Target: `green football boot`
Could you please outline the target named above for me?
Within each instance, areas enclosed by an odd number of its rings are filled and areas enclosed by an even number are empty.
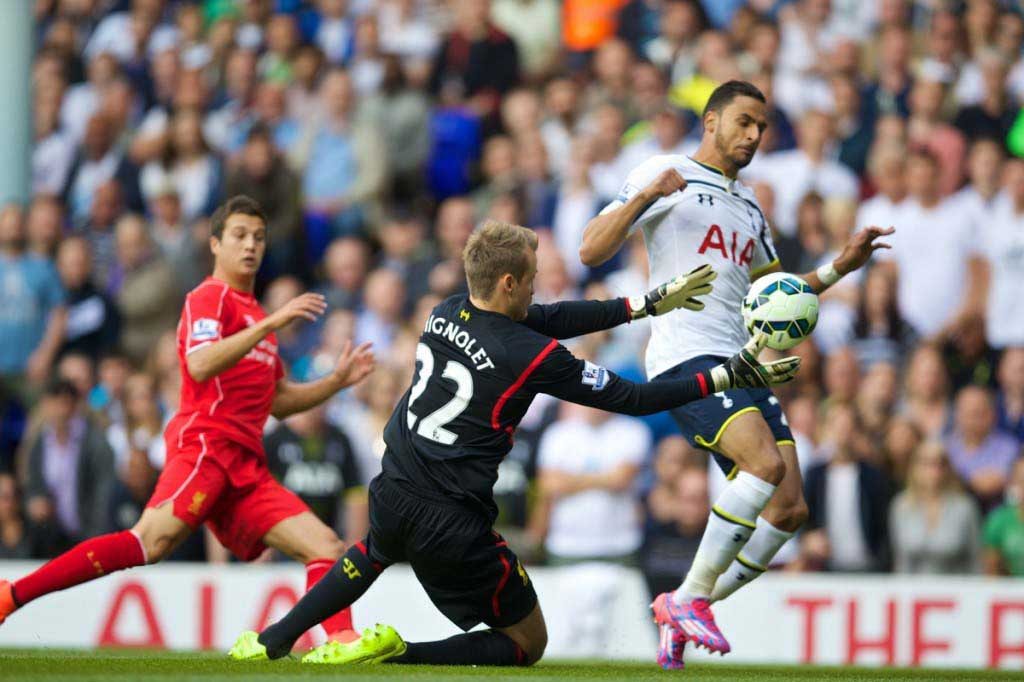
[[[313,649],[302,658],[302,663],[323,664],[378,664],[405,653],[407,645],[394,628],[387,625],[378,624],[371,628],[366,628],[359,639],[346,643],[331,641]]]

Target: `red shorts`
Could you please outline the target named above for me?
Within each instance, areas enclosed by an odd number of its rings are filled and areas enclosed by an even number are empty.
[[[180,448],[168,448],[168,459],[146,508],[155,508],[169,502],[173,505],[173,514],[194,530],[204,523],[211,529],[221,543],[242,561],[250,561],[258,557],[266,548],[262,540],[269,530],[281,521],[309,510],[308,506],[297,496],[276,481],[259,455],[230,442],[208,442],[204,434],[194,442],[185,441]]]

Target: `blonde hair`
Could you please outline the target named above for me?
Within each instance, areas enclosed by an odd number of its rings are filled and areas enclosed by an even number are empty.
[[[529,260],[526,252],[527,248],[536,252],[538,241],[537,234],[531,229],[494,220],[488,220],[471,235],[463,251],[463,259],[469,291],[474,297],[487,298],[492,294],[500,278],[506,274],[510,274],[518,280],[524,276],[529,266]]]
[[[928,439],[917,446],[911,455],[906,480],[906,489],[909,496],[918,500],[923,498],[923,491],[917,479],[917,468],[926,455],[937,455],[942,459],[944,468],[944,476],[939,488],[939,493],[945,495],[962,492],[963,488],[956,474],[952,468],[948,453],[940,440]]]

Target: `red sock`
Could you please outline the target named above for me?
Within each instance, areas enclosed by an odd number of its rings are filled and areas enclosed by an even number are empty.
[[[351,608],[346,608],[322,621],[322,625],[328,635],[343,631],[354,629]],[[329,559],[317,559],[306,564],[307,578],[306,590],[309,591],[330,569],[336,561]]]
[[[47,563],[34,572],[15,582],[13,586],[15,601],[20,605],[24,605],[38,597],[95,579],[116,571],[145,564],[146,560],[141,541],[132,531],[122,531],[88,539]]]

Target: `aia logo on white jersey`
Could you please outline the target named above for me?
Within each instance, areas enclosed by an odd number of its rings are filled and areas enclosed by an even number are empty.
[[[753,239],[748,236],[740,234],[733,230],[730,231],[731,235],[729,239],[726,238],[721,227],[716,224],[711,224],[698,250],[699,254],[703,255],[709,252],[720,254],[724,259],[731,261],[742,267],[750,265],[754,255],[755,243]],[[740,239],[746,239],[745,243],[740,247]]]

